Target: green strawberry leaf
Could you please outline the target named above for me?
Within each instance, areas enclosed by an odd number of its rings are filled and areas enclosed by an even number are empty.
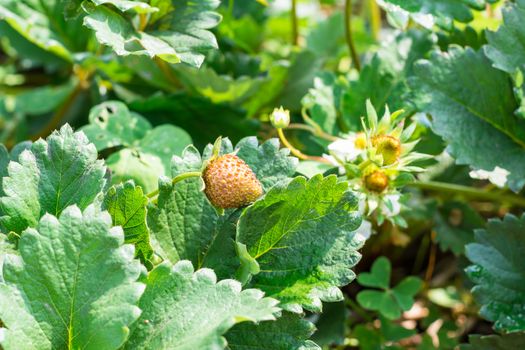
[[[489,335],[468,335],[469,343],[460,345],[460,350],[498,350],[521,349],[525,348],[525,333],[509,333],[511,334],[495,335],[497,334]]]
[[[416,65],[415,72],[416,77],[411,83],[413,89],[414,101],[420,110],[432,114],[432,129],[448,143],[448,150],[455,157],[458,164],[469,164],[472,168],[491,171],[498,167],[508,171],[507,184],[512,190],[517,191],[525,185],[525,179],[522,175],[525,171],[525,121],[515,116],[514,112],[518,107],[513,95],[511,83],[506,74],[492,67],[490,61],[480,52],[476,52],[469,48],[463,49],[452,45],[447,53],[434,53],[429,61],[421,61]],[[449,83],[456,80],[456,84]]]
[[[112,154],[106,159],[106,163],[111,172],[111,178],[113,185],[130,180],[133,180],[137,185],[142,187],[144,191],[148,193],[157,189],[159,176],[165,174],[165,168],[160,157],[131,148],[125,148]]]
[[[136,306],[144,289],[143,285],[137,282],[142,269],[138,261],[133,259],[133,246],[123,245],[124,237],[121,229],[117,227],[111,228],[111,218],[106,212],[100,213],[94,206],[90,206],[82,213],[78,207],[72,206],[64,210],[59,219],[49,214],[42,217],[36,229],[30,228],[23,232],[19,242],[20,256],[8,256],[4,262],[3,271],[3,280],[0,284],[0,317],[4,327],[0,343],[3,349],[100,349],[119,349],[128,336],[130,325],[140,316],[140,309]]]
[[[357,251],[364,243],[354,231],[360,224],[360,216],[357,211],[357,199],[348,189],[347,182],[338,182],[335,176],[324,177],[317,175],[308,181],[301,176],[286,184],[276,184],[264,197],[245,209],[239,221],[236,239],[242,266],[240,273],[261,271],[252,277],[251,285],[264,291],[269,295],[280,299],[282,308],[299,313],[304,308],[318,312],[322,306],[321,301],[337,301],[342,299],[342,293],[337,287],[350,283],[356,276],[351,269],[360,260],[360,255]],[[243,274],[242,279],[249,277]]]
[[[150,260],[152,256],[153,252],[149,239],[149,230],[146,223],[146,207],[148,203],[148,198],[144,195],[141,187],[137,186],[132,181],[128,181],[112,187],[106,193],[103,204],[103,209],[108,211],[111,217],[114,226],[121,226],[124,232],[125,243],[135,244],[135,256],[139,258],[145,264],[151,266]]]
[[[85,209],[102,191],[106,182],[104,177],[106,170],[103,162],[97,159],[97,151],[82,132],[74,133],[69,125],[65,125],[58,131],[53,132],[46,140],[39,140],[32,144],[30,149],[22,152],[18,158],[18,162],[13,161],[8,164],[8,176],[3,179],[4,196],[0,198],[0,224],[4,226],[6,230],[21,233],[26,227],[34,227],[45,213],[59,215],[67,206],[75,204],[81,209]]]
[[[525,15],[525,0],[519,0],[515,2],[505,4],[506,6],[503,10],[503,14],[504,24],[500,26],[496,32],[488,31],[486,33],[487,40],[489,44],[484,47],[486,56],[493,62],[493,66],[510,74],[514,74],[519,69],[525,69],[525,29],[523,26],[523,19]]]
[[[215,37],[209,30],[217,25],[222,17],[213,11],[219,4],[218,0],[204,0],[196,2],[185,0],[171,0],[162,4],[158,11],[151,14],[149,21],[140,28],[135,25],[129,13],[123,13],[117,4],[116,9],[102,4],[102,1],[84,2],[83,7],[87,14],[84,18],[84,25],[94,31],[97,39],[102,44],[111,47],[116,54],[121,56],[134,55],[145,55],[151,58],[158,58],[170,63],[176,63],[183,62],[196,67],[200,66],[204,59],[204,54],[207,50],[217,48],[217,43]],[[109,4],[115,1],[103,1]]]
[[[475,242],[466,246],[466,255],[473,264],[467,268],[468,277],[477,285],[471,291],[482,306],[479,314],[494,323],[494,328],[498,330],[515,331],[525,330],[525,288],[523,282],[525,278],[525,264],[523,258],[523,252],[525,248],[525,216],[518,218],[510,214],[505,216],[503,220],[489,220],[486,229],[475,230]]]
[[[466,244],[473,242],[474,238],[474,230],[485,227],[485,221],[474,209],[467,204],[461,202],[453,201],[446,203],[437,210],[435,217],[435,221],[436,241],[439,245],[442,251],[450,250],[457,256],[464,254]]]
[[[142,139],[145,135],[152,127],[148,120],[137,114],[129,111],[128,107],[124,103],[116,101],[109,101],[100,104],[92,108],[89,114],[89,124],[85,126],[81,129],[96,147],[98,151],[120,146],[129,147],[135,145],[138,140]]]
[[[283,181],[289,181],[293,176],[298,163],[298,159],[289,155],[290,152],[288,148],[280,148],[280,144],[278,139],[270,139],[260,145],[256,137],[245,137],[236,144],[237,156],[244,160],[256,175],[265,190],[269,190],[274,185]]]
[[[315,330],[315,325],[297,315],[288,313],[285,313],[275,321],[266,321],[256,324],[245,322],[232,327],[225,336],[228,343],[228,349],[235,350],[321,350],[321,348],[308,339]]]
[[[57,0],[47,0],[46,2],[34,1],[4,0],[0,5],[0,18],[22,37],[39,48],[56,56],[61,58],[64,62],[73,62],[73,53],[77,51],[84,51],[88,36],[88,31],[81,24],[80,20],[74,20],[66,21],[63,16],[65,1]]]
[[[3,181],[3,177],[8,175],[8,170],[7,172],[9,161],[10,163],[10,158],[9,153],[3,144],[0,144],[0,196],[2,196],[4,192],[3,191],[2,183]]]
[[[416,22],[421,24],[427,28],[431,29],[434,23],[437,22],[448,27],[452,25],[453,20],[465,23],[469,22],[473,20],[472,9],[483,10],[485,5],[485,1],[458,0],[435,0],[431,1],[419,0],[381,0],[382,7],[389,13],[389,18],[391,22],[403,27],[407,24],[409,14]],[[490,0],[486,2],[494,2]]]
[[[261,291],[253,289],[241,290],[241,284],[233,280],[223,280],[218,282],[215,273],[210,269],[201,269],[195,272],[192,265],[189,261],[180,261],[175,265],[161,264],[149,273],[146,283],[146,289],[140,301],[141,317],[131,328],[129,340],[124,348],[129,349],[166,349],[179,350],[210,349],[223,349],[226,345],[226,341],[222,336],[229,329],[238,323],[246,321],[257,322],[276,319],[274,314],[280,310],[276,306],[277,300],[270,298],[264,298]]]
[[[148,220],[157,253],[174,263],[182,259],[190,260],[196,266],[213,268],[220,278],[232,277],[239,265],[234,240],[239,212],[227,211],[225,215],[219,216],[202,191],[203,185],[201,178],[189,178],[174,185],[169,178],[162,177],[159,182],[158,204],[149,206]],[[297,161],[295,157],[290,157],[288,149],[279,149],[279,143],[275,138],[260,145],[254,136],[240,140],[236,147],[237,155],[249,165],[266,188],[290,178],[293,174]],[[211,144],[204,150],[202,158],[196,147],[188,146],[181,157],[174,157],[172,164],[172,178],[185,172],[200,171],[204,161],[212,156]],[[229,139],[222,139],[220,155],[235,151]]]
[[[159,193],[157,205],[150,205],[148,209],[148,222],[158,253],[164,258],[174,263],[180,260],[190,260],[196,267],[201,267],[204,256],[211,243],[220,230],[219,216],[202,191],[203,183],[201,178],[189,178],[175,184],[172,183],[171,178],[162,177],[159,181]],[[174,157],[172,167],[172,177],[187,172],[200,171],[202,167],[202,159],[197,149],[189,145],[183,152],[182,158]]]
[[[144,188],[148,192],[156,189],[159,176],[169,174],[171,170],[171,158],[175,155],[180,155],[185,147],[191,143],[191,137],[182,129],[172,125],[161,125],[152,129],[151,125],[148,120],[136,113],[130,111],[126,105],[117,101],[108,101],[96,106],[91,109],[89,118],[90,123],[81,129],[95,145],[99,151],[117,147],[126,147],[108,157],[107,163],[112,172],[113,183],[119,183],[131,179]]]
[[[390,285],[391,265],[389,260],[385,257],[380,257],[375,260],[371,268],[370,273],[364,272],[360,274],[357,279],[359,283],[363,286],[370,287],[374,287],[384,289],[388,289]]]
[[[341,111],[344,119],[352,130],[361,130],[361,117],[366,116],[366,100],[370,101],[381,116],[386,105],[392,110],[410,107],[403,103],[403,95],[408,91],[407,78],[412,75],[414,64],[417,60],[425,57],[435,44],[430,34],[419,31],[411,30],[404,33],[401,33],[382,46],[363,67],[358,78],[350,81],[350,85],[342,97],[342,106]]]
[[[241,104],[246,101],[258,91],[261,86],[268,78],[263,77],[256,77],[254,78],[244,75],[238,78],[233,78],[228,75],[220,75],[211,68],[206,67],[198,68],[180,65],[175,68],[178,76],[185,86],[195,91],[202,96],[217,104],[222,103]]]

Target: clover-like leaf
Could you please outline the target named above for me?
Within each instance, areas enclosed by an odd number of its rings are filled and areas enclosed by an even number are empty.
[[[87,14],[84,18],[84,25],[93,30],[97,39],[100,43],[111,47],[116,54],[125,56],[130,55],[144,55],[173,63],[183,62],[198,67],[203,63],[205,51],[218,47],[215,37],[209,30],[218,24],[221,16],[212,11],[220,5],[218,0],[202,0],[197,2],[186,0],[170,0],[159,4],[158,11],[152,13],[149,19],[142,18],[137,26],[127,13],[123,13],[116,4],[115,9],[105,5],[114,1],[98,1],[85,3],[83,7]]]
[[[19,156],[17,161],[11,161],[8,166],[8,176],[3,179],[4,197],[0,197],[0,223],[9,231],[20,233],[27,227],[34,227],[45,213],[60,215],[63,209],[70,205],[75,204],[82,210],[91,204],[104,187],[106,182],[105,177],[106,168],[101,160],[97,160],[97,151],[82,132],[75,133],[69,125],[65,125],[58,131],[53,132],[46,140],[39,140],[32,144],[30,150],[24,150]]]
[[[469,48],[463,49],[452,45],[447,53],[434,53],[429,61],[420,61],[415,68],[416,78],[411,81],[416,104],[420,110],[432,115],[432,129],[448,143],[448,149],[459,164],[467,164],[476,169],[491,171],[497,166],[508,171],[507,184],[512,190],[517,191],[525,185],[525,179],[522,175],[525,171],[525,120],[515,116],[514,112],[518,107],[513,95],[512,87],[508,75],[501,71],[492,67],[491,63],[482,52],[476,52]],[[454,80],[456,84],[449,84]]]
[[[106,194],[104,199],[103,208],[109,212],[114,226],[121,226],[124,232],[125,243],[135,244],[135,256],[140,258],[142,262],[148,263],[152,256],[153,250],[150,244],[149,235],[149,231],[146,221],[146,207],[148,203],[148,198],[144,195],[141,187],[137,186],[131,180],[112,187],[111,187]]]
[[[5,259],[3,269],[3,280],[0,284],[0,317],[3,327],[0,342],[3,349],[37,349],[41,350],[82,348],[89,349],[119,349],[129,334],[129,326],[140,316],[140,310],[137,305],[145,286],[137,282],[142,269],[138,261],[133,259],[133,245],[123,245],[124,238],[121,228],[112,226],[110,215],[90,206],[82,213],[78,207],[72,205],[63,211],[60,218],[47,214],[41,219],[36,229],[30,228],[23,232],[19,242],[20,256],[10,255]]]
[[[348,284],[356,277],[351,268],[360,260],[360,255],[357,251],[364,242],[354,231],[360,226],[360,216],[357,210],[357,198],[349,191],[347,182],[338,182],[335,176],[323,177],[318,175],[307,181],[304,177],[298,177],[287,184],[277,184],[262,198],[246,209],[241,216],[237,230],[237,247],[242,263],[241,278],[247,278],[247,271],[254,275],[251,282],[252,285],[279,299],[283,308],[296,312],[302,311],[302,307],[318,312],[321,308],[321,301],[336,301],[342,299],[342,294],[338,287]]]
[[[525,248],[525,216],[518,218],[510,214],[505,216],[503,220],[489,220],[486,229],[475,230],[475,242],[466,246],[466,255],[473,264],[467,268],[468,277],[477,285],[471,291],[482,306],[480,310],[480,315],[495,323],[494,327],[499,330],[516,331],[525,330],[525,287],[523,283],[525,279],[525,263],[523,259],[523,252]]]
[[[179,350],[210,349],[223,349],[226,345],[226,340],[221,336],[230,328],[240,322],[246,321],[257,322],[276,319],[274,314],[280,310],[276,306],[277,300],[270,298],[263,298],[264,293],[255,289],[241,290],[241,284],[234,280],[223,280],[218,282],[215,273],[210,269],[201,269],[195,272],[190,261],[180,261],[173,266],[165,263],[160,265],[150,272],[147,279],[145,292],[140,301],[141,317],[132,327],[125,349],[166,349]]]
[[[389,320],[393,320],[397,319],[401,316],[401,312],[409,310],[412,306],[414,302],[414,297],[420,289],[422,285],[422,281],[418,278],[413,276],[408,276],[392,289],[390,286],[391,262],[385,257],[381,257],[375,260],[369,273],[365,272],[358,275],[358,281],[361,285],[369,287],[375,287],[383,290],[364,290],[358,293],[356,297],[360,305],[367,309],[377,311]]]
[[[359,274],[358,279],[359,284],[363,286],[369,287],[373,287],[385,289],[389,288],[390,284],[391,265],[389,260],[385,257],[380,257],[374,261],[374,262],[369,273],[365,272]]]
[[[288,313],[285,313],[275,321],[266,321],[255,324],[246,322],[236,325],[228,331],[225,336],[228,343],[228,349],[235,350],[320,350],[321,348],[312,341],[308,339],[315,330],[315,326],[310,322],[297,315]]]

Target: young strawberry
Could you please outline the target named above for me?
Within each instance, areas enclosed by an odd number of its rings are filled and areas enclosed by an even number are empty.
[[[210,161],[203,173],[203,177],[205,184],[205,193],[212,204],[216,207],[225,209],[228,208],[236,208],[247,205],[253,202],[262,195],[263,191],[262,186],[249,166],[241,159],[235,155],[231,154],[226,154]]]

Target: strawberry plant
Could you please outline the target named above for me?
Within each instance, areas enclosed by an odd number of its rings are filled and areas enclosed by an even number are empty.
[[[62,0],[0,0],[0,349],[233,349],[298,350],[313,349],[522,349],[525,345],[525,197],[525,88],[525,0],[454,1],[344,0]]]

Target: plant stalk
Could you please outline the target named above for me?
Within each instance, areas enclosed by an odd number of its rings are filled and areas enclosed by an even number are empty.
[[[284,146],[289,149],[292,154],[296,157],[302,160],[312,160],[324,163],[331,164],[328,160],[322,157],[314,156],[310,156],[303,153],[299,150],[297,149],[289,142],[284,134],[283,129],[279,128],[277,130],[280,139]]]
[[[345,37],[349,52],[355,67],[359,72],[361,70],[361,66],[359,58],[356,50],[352,33],[351,23],[352,11],[352,0],[345,0]]]
[[[292,35],[292,43],[294,46],[298,45],[299,29],[298,31],[299,24],[298,26],[297,7],[297,0],[291,0],[291,15]]]
[[[172,183],[173,185],[179,182],[189,178],[202,176],[202,172],[198,171],[200,172],[189,172],[181,174],[177,176],[172,179]],[[158,195],[160,190],[156,188],[156,190],[151,192],[146,195],[146,197],[150,198],[150,199]]]
[[[425,181],[420,181],[409,184],[409,186],[416,187],[425,190],[441,192],[447,192],[475,199],[484,200],[495,202],[506,203],[521,207],[525,207],[525,198],[520,196],[489,191],[466,186],[447,183],[431,181],[423,182]]]

